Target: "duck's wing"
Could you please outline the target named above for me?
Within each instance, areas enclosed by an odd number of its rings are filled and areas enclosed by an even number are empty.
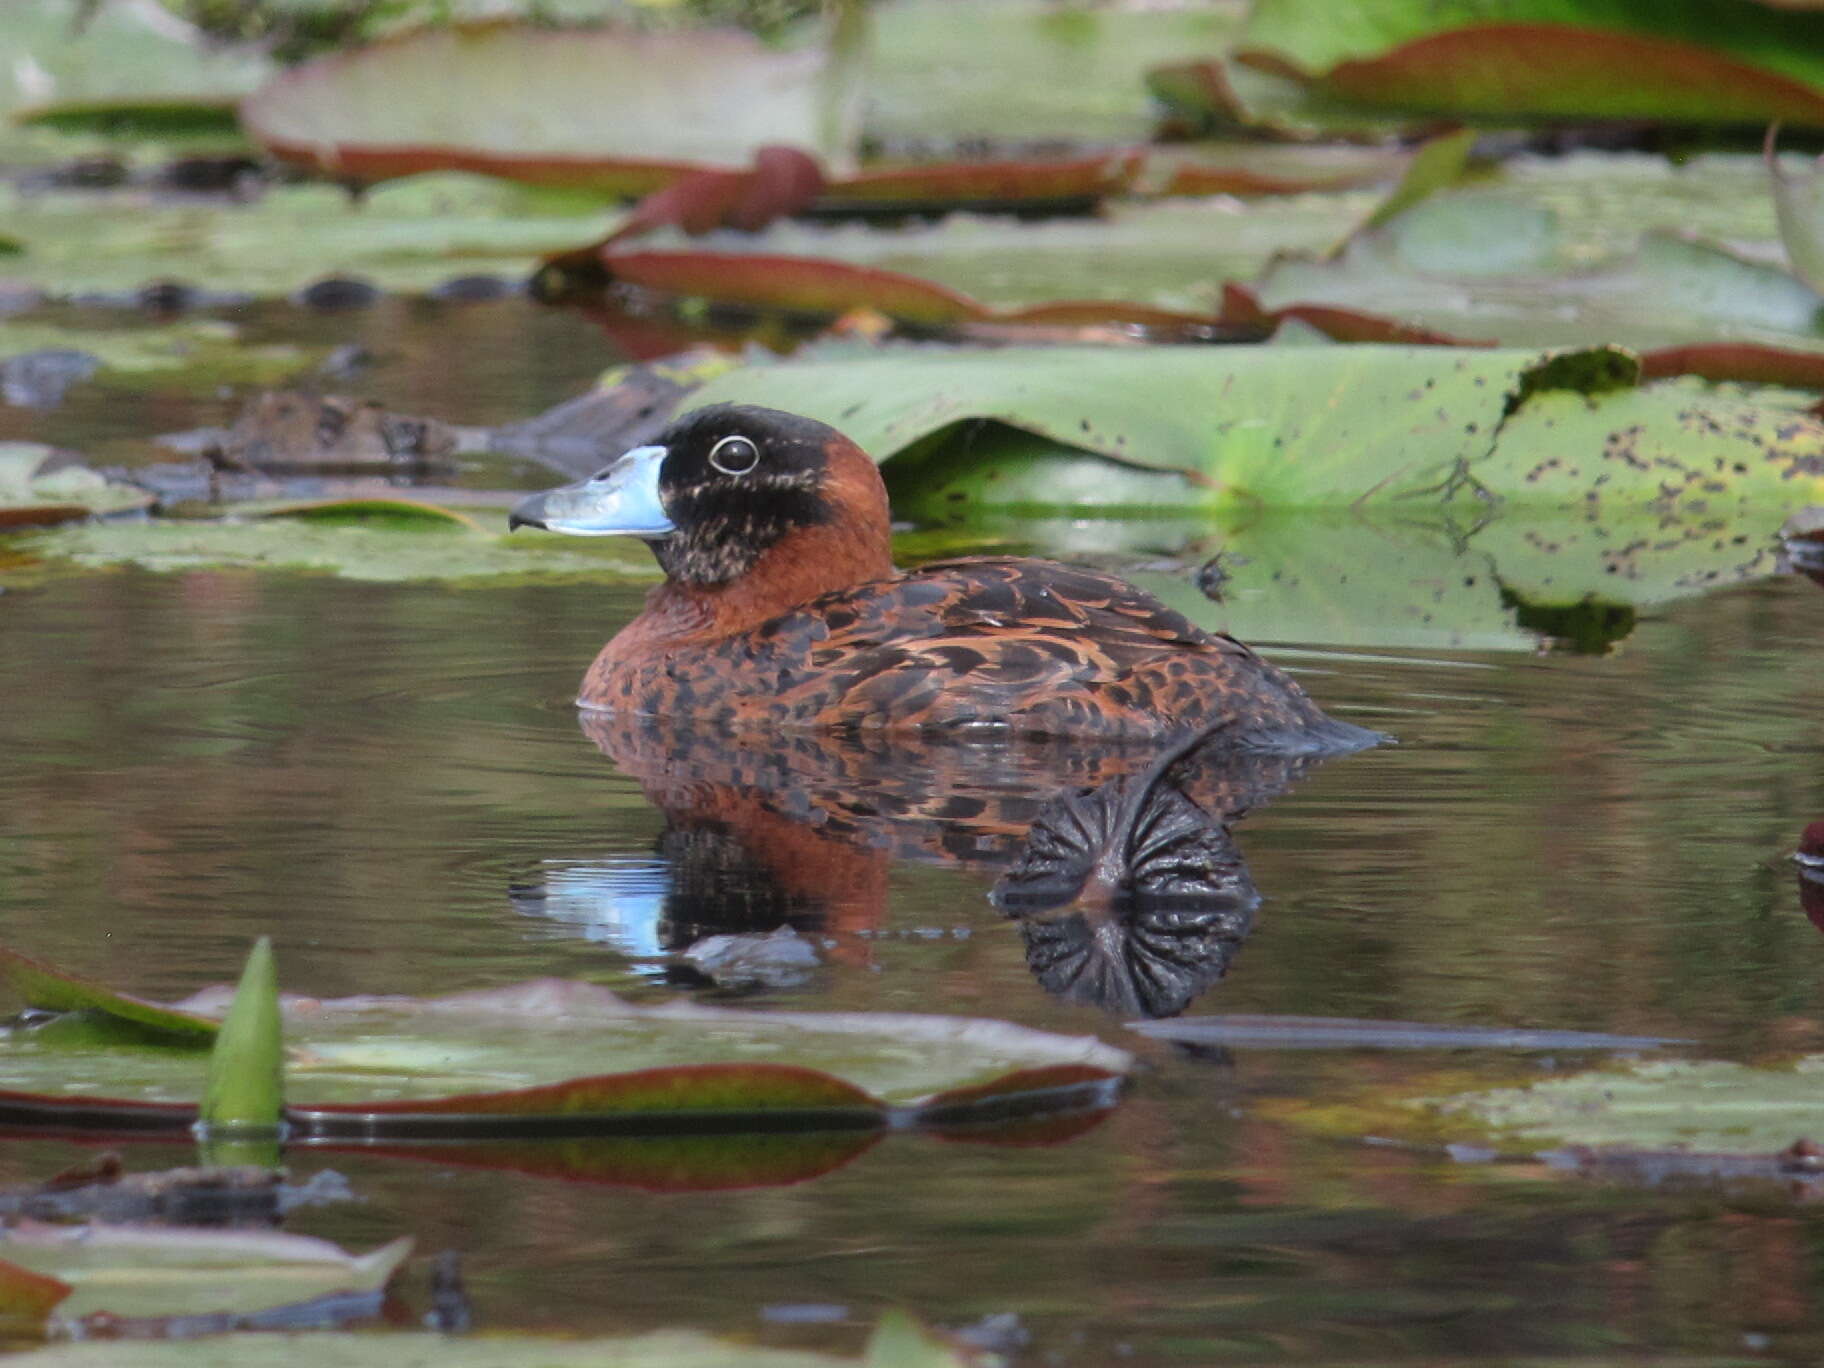
[[[1117,673],[1162,650],[1201,649],[1252,659],[1253,651],[1225,634],[1208,632],[1126,580],[1093,569],[1024,558],[977,558],[933,563],[907,579],[954,585],[956,592],[943,603],[943,627],[964,637],[985,631],[1000,633],[1012,628],[1038,634],[1059,634],[1078,645],[1097,649]]]
[[[822,679],[843,714],[822,721],[947,727],[1025,717],[1036,706],[1074,697],[1080,707],[1090,708],[1089,693],[1146,674],[1163,660],[1204,657],[1254,663],[1253,653],[1232,639],[1207,633],[1131,584],[1097,571],[1033,560],[984,558],[936,563],[900,578],[821,599],[813,608],[825,634],[809,651],[807,681]],[[1107,721],[1088,716],[1063,720],[1071,731],[1102,731]],[[1118,712],[1142,701],[1119,699]]]

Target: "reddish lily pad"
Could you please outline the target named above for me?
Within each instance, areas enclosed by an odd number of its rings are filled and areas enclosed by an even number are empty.
[[[686,233],[697,236],[723,226],[754,232],[783,215],[800,211],[817,198],[825,183],[823,172],[816,159],[793,147],[765,147],[756,152],[752,168],[742,171],[706,169],[692,172],[644,198],[605,240],[602,246],[645,234],[661,226],[674,226]]]
[[[834,212],[895,209],[944,210],[990,207],[1085,205],[1129,189],[1147,155],[1139,149],[1076,158],[962,161],[874,166],[832,182],[817,202],[818,209]]]
[[[358,1257],[325,1240],[273,1231],[193,1229],[96,1223],[68,1226],[22,1220],[0,1234],[0,1257],[49,1279],[66,1282],[75,1294],[57,1310],[60,1318],[74,1320],[98,1311],[127,1316],[258,1310],[332,1292],[377,1290],[389,1282],[412,1249],[414,1241],[404,1236]]]
[[[1253,7],[1237,57],[1257,67],[1303,80],[1327,95],[1383,108],[1498,117],[1627,118],[1760,125],[1775,119],[1824,126],[1824,16],[1736,6],[1723,8],[1697,0],[1522,0],[1468,14],[1417,0],[1372,0],[1339,17],[1335,7],[1307,0],[1262,0]]]
[[[34,1271],[8,1259],[0,1259],[0,1329],[17,1333],[41,1328],[52,1311],[70,1295],[73,1289],[71,1284],[51,1275]]]
[[[548,30],[502,23],[458,25],[416,31],[354,51],[318,59],[277,76],[242,103],[242,122],[273,154],[354,180],[373,181],[434,169],[482,171],[537,183],[585,186],[616,194],[646,194],[691,171],[746,162],[758,148],[775,143],[819,150],[822,144],[821,51],[770,49],[748,34],[730,30],[666,32]]]
[[[123,993],[5,947],[0,947],[0,975],[14,996],[27,1006],[54,1011],[96,1011],[162,1034],[179,1037],[203,1046],[211,1043],[221,1028],[219,1020]]]

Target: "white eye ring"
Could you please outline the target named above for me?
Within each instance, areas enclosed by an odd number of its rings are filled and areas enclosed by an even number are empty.
[[[733,476],[738,476],[751,472],[758,463],[760,454],[755,443],[742,435],[732,435],[720,439],[711,449],[708,456],[709,463],[718,471]]]

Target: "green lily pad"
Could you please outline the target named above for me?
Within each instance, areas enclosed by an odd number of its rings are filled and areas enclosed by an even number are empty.
[[[151,494],[134,486],[115,483],[79,464],[55,464],[56,451],[38,443],[0,442],[0,527],[59,522],[96,515],[106,515],[146,508],[153,502]]]
[[[36,567],[21,567],[20,574],[55,574],[59,568],[100,568],[127,564],[167,572],[207,566],[314,570],[372,582],[590,578],[649,579],[657,572],[648,554],[626,543],[580,546],[550,538],[507,537],[503,509],[491,532],[433,518],[414,517],[408,525],[375,525],[370,518],[348,523],[314,518],[277,517],[212,521],[172,520],[81,525],[33,535],[24,545],[41,559]]]
[[[1686,1148],[1703,1151],[1775,1152],[1824,1129],[1824,1103],[1819,1096],[1819,1079],[1824,1073],[1824,1056],[1812,1055],[1786,1068],[1759,1068],[1719,1061],[1644,1061],[1542,1081],[1531,1086],[1417,1099],[1409,1105],[1430,1111],[1445,1126],[1458,1122],[1531,1145],[1625,1146],[1638,1149]]]
[[[1720,8],[1703,0],[1496,0],[1443,8],[1426,0],[1366,0],[1340,11],[1320,0],[1257,0],[1240,43],[1242,58],[1265,69],[1299,77],[1327,95],[1381,108],[1498,117],[1620,118],[1761,125],[1775,119],[1824,126],[1824,15],[1748,4]]]
[[[389,290],[424,290],[455,275],[493,272],[511,277],[529,275],[539,256],[606,232],[614,219],[597,198],[579,200],[458,171],[405,178],[373,189],[357,205],[335,185],[273,186],[249,204],[198,204],[157,199],[139,190],[22,192],[0,184],[0,218],[23,245],[26,254],[8,264],[8,274],[56,292],[131,291],[153,280],[186,280],[212,289],[285,297],[313,279],[330,275],[357,275]],[[0,350],[27,350],[7,339]]]
[[[1722,393],[1694,393],[1680,386],[1627,388],[1635,363],[1622,351],[1593,352],[1601,385],[1571,374],[1555,389],[1565,361],[1548,353],[1364,346],[1331,348],[1151,348],[1140,351],[1083,348],[917,351],[838,361],[797,361],[752,367],[712,380],[692,396],[697,403],[752,402],[806,413],[839,427],[883,463],[909,451],[928,454],[933,437],[985,418],[1132,466],[1187,472],[1202,483],[1206,507],[1335,507],[1383,504],[1419,509],[1575,506],[1595,493],[1605,509],[1665,507],[1663,458],[1681,477],[1671,505],[1689,511],[1747,507],[1786,508],[1815,500],[1824,483],[1824,424],[1787,408],[1760,408]]]
[[[81,110],[201,112],[232,117],[233,102],[255,86],[272,69],[269,59],[252,48],[232,48],[207,38],[177,14],[150,6],[114,3],[86,4],[81,0],[36,0],[0,7],[0,50],[20,57],[0,65],[0,117],[45,117]]]
[[[103,317],[92,325],[66,325],[17,319],[0,320],[0,357],[43,350],[66,349],[90,353],[103,363],[94,382],[105,386],[214,393],[221,385],[270,383],[306,368],[319,353],[288,344],[245,344],[239,328],[225,321],[198,318],[163,324],[121,323]]]
[[[73,1294],[56,1309],[59,1319],[74,1321],[97,1311],[120,1316],[160,1316],[256,1311],[334,1292],[378,1290],[388,1282],[411,1251],[413,1242],[405,1236],[358,1257],[325,1240],[273,1231],[193,1229],[94,1223],[70,1226],[23,1220],[0,1233],[0,1258],[33,1272],[69,1284]]]

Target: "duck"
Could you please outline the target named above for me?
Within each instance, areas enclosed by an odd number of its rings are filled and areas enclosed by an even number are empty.
[[[794,729],[944,733],[967,737],[1158,738],[1213,728],[1239,748],[1328,753],[1361,749],[1386,738],[1327,716],[1294,680],[1225,633],[1205,631],[1129,582],[1098,570],[1027,557],[989,556],[942,560],[901,571],[891,559],[891,506],[877,465],[853,440],[816,419],[750,404],[714,404],[685,412],[648,443],[627,451],[591,478],[532,495],[512,509],[508,524],[579,536],[631,536],[647,542],[665,576],[637,616],[607,642],[586,672],[576,702],[585,711],[654,716],[727,730]]]

